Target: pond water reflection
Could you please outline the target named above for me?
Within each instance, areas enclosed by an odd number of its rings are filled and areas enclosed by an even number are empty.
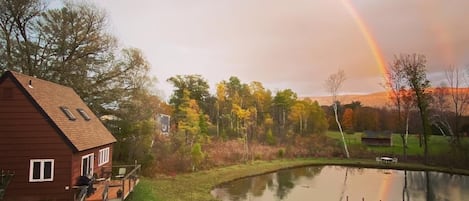
[[[460,201],[469,199],[469,177],[436,172],[392,170],[365,168],[361,168],[337,166],[312,166],[308,167],[279,171],[275,173],[267,174],[249,178],[242,179],[220,186],[212,191],[212,195],[221,200],[226,201],[261,201],[282,200],[287,201],[310,200],[331,200],[346,201],[344,200],[355,201],[367,200],[376,201],[393,201],[397,200],[410,201],[423,201],[427,200],[450,201]]]

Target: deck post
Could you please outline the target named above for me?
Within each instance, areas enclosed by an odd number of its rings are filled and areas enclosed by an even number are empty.
[[[125,182],[124,184],[125,180],[125,176],[124,179],[121,180],[122,192],[123,192],[120,199],[122,200],[120,201],[124,201],[125,195],[126,197],[125,192]]]

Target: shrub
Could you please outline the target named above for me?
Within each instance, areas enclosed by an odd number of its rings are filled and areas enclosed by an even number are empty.
[[[199,143],[195,143],[197,144],[194,144],[191,151],[192,161],[192,169],[193,171],[197,170],[199,166],[205,157],[205,155],[202,151],[201,145]]]
[[[266,138],[266,142],[270,145],[274,145],[276,144],[276,140],[274,136],[273,137],[272,129],[270,129],[267,131]]]
[[[285,149],[284,148],[280,148],[278,151],[277,157],[278,156],[279,158],[283,158],[285,155]]]
[[[255,153],[254,160],[261,160],[262,159],[262,155],[259,153]]]

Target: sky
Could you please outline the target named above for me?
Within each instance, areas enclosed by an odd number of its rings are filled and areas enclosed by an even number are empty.
[[[285,89],[293,89],[300,97],[329,95],[324,86],[326,78],[340,70],[344,70],[347,78],[339,92],[341,94],[365,94],[384,90],[383,66],[393,61],[395,55],[418,53],[427,56],[427,76],[435,86],[440,84],[444,78],[443,72],[448,66],[469,67],[469,21],[466,14],[469,7],[469,1],[465,0],[439,1],[433,0],[397,0],[387,1],[365,0],[185,0],[94,0],[96,4],[107,12],[111,32],[119,39],[122,46],[141,49],[152,67],[151,75],[158,77],[157,88],[161,89],[163,97],[169,97],[173,89],[166,79],[176,75],[201,74],[209,83],[212,91],[215,91],[215,84],[232,76],[236,76],[244,83],[258,81],[274,92]]]

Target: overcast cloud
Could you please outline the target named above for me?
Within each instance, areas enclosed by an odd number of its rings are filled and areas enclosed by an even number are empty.
[[[168,98],[172,89],[165,79],[178,74],[200,74],[210,82],[213,91],[214,84],[233,76],[237,76],[244,82],[259,81],[272,90],[290,88],[302,96],[328,95],[323,86],[328,76],[340,69],[346,70],[347,79],[341,93],[365,93],[381,91],[382,73],[361,31],[341,0],[297,0],[293,1],[277,0],[146,0],[95,0],[97,4],[106,10],[110,18],[111,30],[121,40],[122,45],[142,49],[152,66],[152,72],[159,80],[158,86]],[[375,38],[388,63],[392,61],[393,55],[403,53],[418,53],[425,54],[428,60],[429,78],[435,79],[433,84],[440,84],[440,78],[437,74],[450,65],[469,66],[469,23],[466,12],[469,7],[469,1],[463,0],[446,1],[422,0],[395,0],[391,1],[357,0],[351,2]]]

